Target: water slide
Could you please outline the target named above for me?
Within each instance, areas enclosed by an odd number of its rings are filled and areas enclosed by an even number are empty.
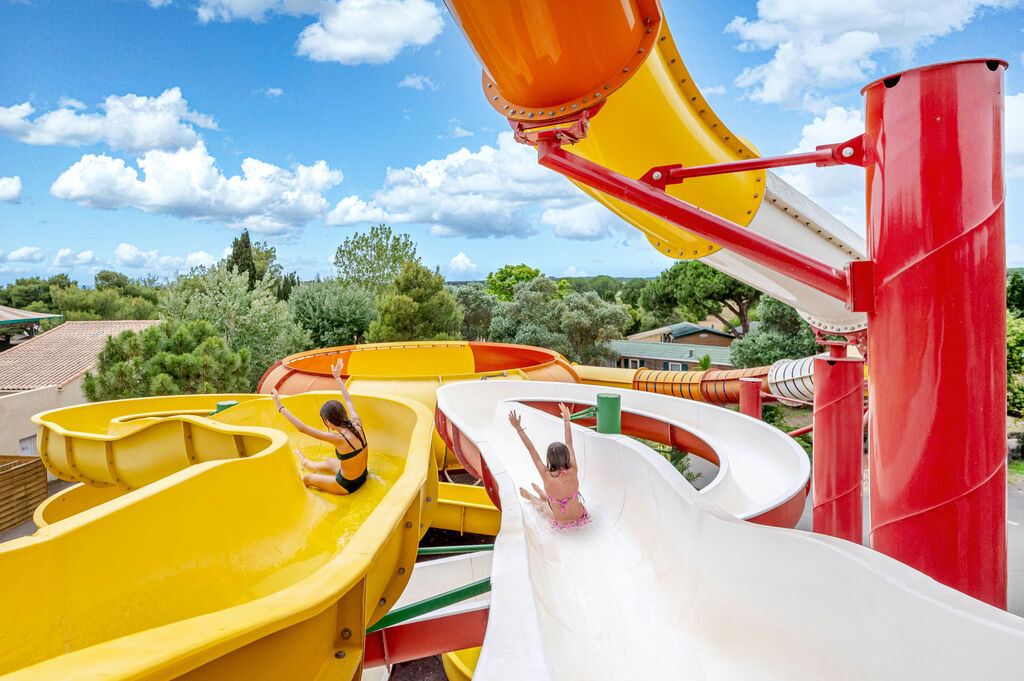
[[[436,475],[429,449],[433,415],[414,399],[353,395],[372,444],[369,480],[357,495],[342,497],[307,490],[300,482],[294,446],[314,460],[334,455],[325,444],[296,433],[265,396],[217,395],[150,398],[90,404],[38,414],[41,452],[51,472],[82,481],[76,492],[39,510],[42,527],[34,535],[0,544],[0,577],[7,586],[0,602],[0,678],[15,679],[359,679],[365,628],[392,608],[408,581],[436,493]],[[313,425],[326,395],[309,393],[284,399],[293,414]],[[218,401],[235,398],[241,403],[211,416]]]
[[[491,566],[492,585],[488,625],[474,679],[615,679],[624,678],[763,679],[1019,679],[1017,652],[1024,643],[1024,620],[947,587],[888,557],[852,543],[826,536],[751,524],[728,512],[732,500],[698,494],[661,455],[626,435],[602,435],[575,425],[573,438],[581,473],[581,492],[594,521],[581,529],[559,530],[518,495],[518,489],[540,479],[506,419],[509,409],[517,409],[530,436],[541,447],[562,437],[562,425],[549,408],[559,401],[581,406],[594,403],[597,391],[621,394],[623,413],[674,425],[700,438],[728,459],[781,462],[806,458],[787,436],[761,422],[721,408],[659,395],[573,384],[476,382],[447,386],[438,391],[438,408],[445,416],[445,434],[471,467],[495,481],[503,514]],[[763,510],[798,484],[804,473],[786,465],[765,465],[747,480],[746,495]]]
[[[550,3],[533,0],[445,0],[448,7],[484,67],[483,90],[488,102],[504,117],[527,126],[557,122],[590,109],[585,138],[572,146],[572,152],[629,177],[638,178],[659,165],[699,166],[758,157],[758,152],[749,142],[731,131],[714,113],[686,68],[657,0],[597,0],[585,3]],[[866,255],[865,240],[770,171],[749,171],[692,178],[666,188],[669,194],[839,268]],[[866,316],[846,310],[844,304],[816,290],[586,186],[579,187],[644,234],[652,247],[672,258],[696,258],[796,308],[817,327],[831,332],[848,332],[864,328]]]

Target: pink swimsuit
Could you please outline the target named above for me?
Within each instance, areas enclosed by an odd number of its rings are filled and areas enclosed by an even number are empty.
[[[589,517],[585,507],[583,513],[578,519],[565,523],[561,523],[555,519],[552,520],[554,526],[558,528],[564,528],[581,526],[589,521]],[[563,516],[565,515],[568,504],[574,499],[580,496],[578,491],[570,497],[561,499],[557,499],[547,496],[550,505],[559,504]]]

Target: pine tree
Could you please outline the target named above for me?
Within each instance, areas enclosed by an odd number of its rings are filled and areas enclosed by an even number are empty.
[[[228,269],[237,268],[238,272],[248,275],[248,286],[250,291],[254,288],[257,278],[257,272],[255,262],[253,256],[252,245],[248,231],[244,230],[242,234],[233,241],[232,246],[232,251],[226,262]]]

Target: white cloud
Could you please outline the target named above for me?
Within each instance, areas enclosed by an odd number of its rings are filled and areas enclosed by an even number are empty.
[[[709,95],[718,95],[725,94],[726,90],[725,85],[714,85],[716,86],[702,87],[702,86],[698,88],[701,93],[706,96]]]
[[[160,8],[169,5],[174,0],[148,0],[148,3],[154,8]]]
[[[12,262],[39,262],[43,260],[44,256],[42,248],[31,246],[24,246],[10,252],[7,256],[7,261]]]
[[[268,97],[279,97],[283,95],[283,89],[275,87],[269,87],[261,92]]]
[[[50,189],[54,196],[89,208],[116,209],[130,206],[148,213],[168,214],[199,221],[224,222],[260,233],[279,234],[295,229],[326,214],[329,205],[322,193],[340,183],[344,177],[341,170],[331,170],[324,160],[309,166],[297,165],[292,172],[249,157],[241,163],[242,174],[226,177],[218,168],[201,141],[192,148],[173,151],[150,151],[136,161],[139,171],[119,159],[103,155],[88,154],[59,176]]]
[[[577,270],[574,265],[571,265],[563,271],[562,276],[565,277],[585,277],[589,276],[586,270]]]
[[[326,225],[351,225],[363,223],[400,222],[408,221],[399,216],[393,216],[379,206],[369,204],[355,195],[351,195],[342,199],[326,217],[324,221]]]
[[[83,110],[87,108],[85,104],[79,100],[66,96],[62,96],[58,101],[58,106],[61,108],[72,108],[74,109]]]
[[[397,83],[397,87],[404,87],[422,91],[428,89],[433,91],[437,91],[437,85],[427,76],[415,74],[407,74],[401,81]]]
[[[1006,173],[1009,178],[1024,178],[1024,92],[1005,97],[1005,108],[1004,117],[1005,133]]]
[[[443,21],[439,8],[427,0],[339,0],[320,15],[319,21],[305,28],[300,35],[297,49],[298,53],[315,61],[332,61],[347,65],[390,62],[407,46],[426,46],[442,31]]]
[[[555,235],[563,238],[579,240],[595,240],[607,237],[613,229],[624,224],[621,220],[603,206],[595,201],[590,201],[581,205],[568,208],[550,208],[544,211],[541,217],[541,222],[554,227]]]
[[[775,171],[785,180],[863,236],[866,230],[865,197],[865,174],[862,168],[854,166],[835,166],[820,168],[813,165],[806,165],[779,169]],[[812,122],[802,128],[800,143],[790,153],[812,151],[819,145],[839,143],[864,133],[865,125],[861,110],[829,107],[824,115],[815,117]]]
[[[91,250],[82,251],[76,254],[73,249],[67,248],[62,248],[58,252],[51,264],[51,267],[59,269],[67,269],[76,266],[88,265],[97,262],[97,259]]]
[[[143,251],[134,245],[122,242],[115,250],[115,261],[118,266],[145,270],[151,272],[170,273],[198,266],[211,266],[218,260],[210,254],[202,250],[188,254],[185,258],[180,257],[161,255],[159,249]]]
[[[445,134],[437,135],[438,139],[455,138],[469,137],[474,135],[474,133],[461,127],[461,120],[452,118],[448,122],[448,129]]]
[[[20,201],[22,189],[22,183],[19,175],[11,177],[0,177],[0,202],[13,203]]]
[[[478,273],[478,268],[469,258],[464,252],[460,252],[450,260],[447,268],[450,274],[454,276],[465,276]]]
[[[389,222],[430,224],[432,235],[478,237],[501,236],[527,237],[537,232],[539,213],[552,208],[572,208],[592,201],[561,176],[538,165],[534,148],[515,143],[510,131],[498,135],[497,146],[484,145],[477,152],[463,148],[441,159],[431,160],[412,168],[388,169],[384,186],[369,202],[353,197],[345,198],[331,214],[331,224],[353,224],[381,219],[386,212]]]
[[[216,130],[216,124],[211,117],[190,110],[178,87],[167,89],[157,97],[148,97],[129,94],[121,96],[109,95],[101,106],[103,113],[80,113],[68,106],[49,111],[29,120],[35,109],[27,102],[9,107],[0,107],[0,134],[6,134],[28,144],[81,146],[103,142],[113,149],[123,150],[129,153],[142,153],[153,149],[168,150],[193,147],[200,139],[193,126]]]
[[[852,2],[800,2],[796,0],[761,0],[757,5],[758,17],[754,20],[736,16],[724,30],[740,37],[739,49],[745,51],[774,50],[770,61],[745,69],[736,79],[735,84],[746,89],[746,96],[755,101],[805,107],[819,112],[829,104],[822,91],[870,80],[877,67],[874,56],[882,52],[895,52],[905,61],[909,61],[917,48],[933,42],[936,38],[963,29],[981,10],[1003,8],[1018,4],[1019,0],[947,0],[937,3],[932,0],[856,0]]]
[[[197,9],[197,13],[201,22],[206,23],[213,21],[231,21],[237,19],[246,19],[259,22],[265,19],[267,14],[272,13],[297,16],[320,13],[330,4],[329,0],[200,0]]]

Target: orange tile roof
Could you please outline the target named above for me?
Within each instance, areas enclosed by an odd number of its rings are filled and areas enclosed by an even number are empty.
[[[73,321],[65,323],[0,353],[0,392],[22,391],[52,385],[63,386],[86,371],[93,368],[108,336],[120,334],[124,330],[140,331],[159,322],[158,320],[110,320],[106,321]]]

